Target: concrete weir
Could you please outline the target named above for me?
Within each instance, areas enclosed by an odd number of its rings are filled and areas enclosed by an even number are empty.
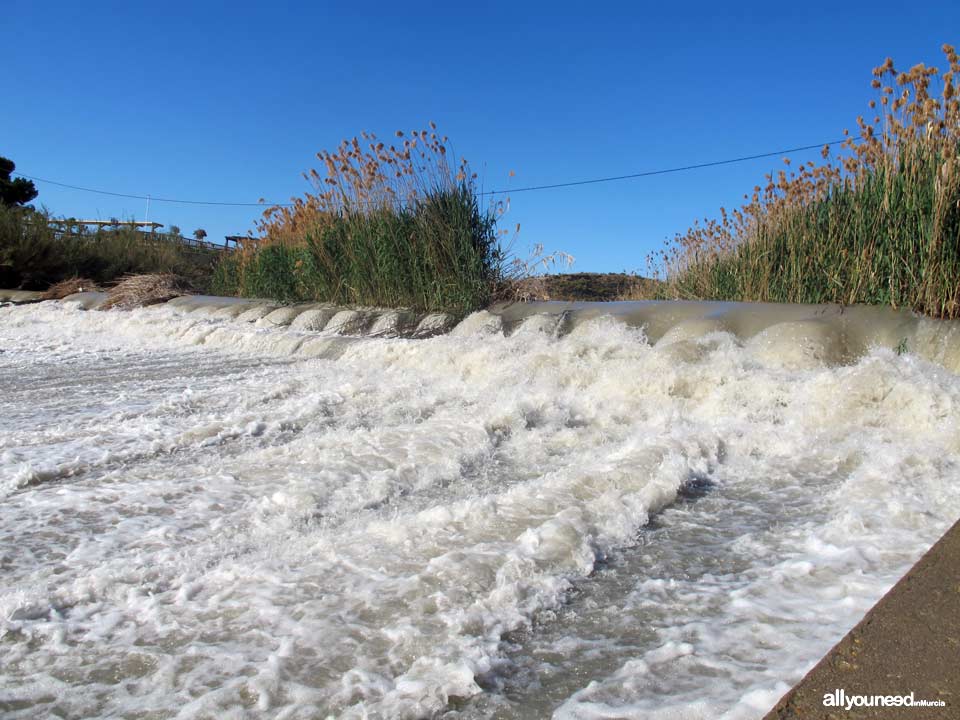
[[[285,328],[295,332],[354,337],[394,337],[421,338],[446,333],[456,324],[456,317],[443,313],[418,314],[411,311],[379,308],[334,306],[328,303],[315,303],[284,305],[266,300],[209,296],[181,296],[165,304],[193,314],[254,324],[258,328]],[[328,344],[306,343],[303,354],[315,354],[320,347],[333,347]],[[312,349],[307,353],[306,344]],[[336,347],[344,347],[342,343]]]
[[[897,351],[914,353],[954,372],[960,372],[960,322],[939,320],[919,316],[909,311],[876,306],[854,306],[692,301],[601,302],[536,302],[494,306],[489,313],[500,318],[505,333],[510,334],[533,324],[561,335],[586,321],[608,315],[632,327],[641,328],[652,345],[687,357],[693,350],[692,345],[714,332],[730,333],[743,343],[758,361],[796,368],[843,364],[855,361],[873,347],[886,347]],[[544,320],[550,317],[557,317],[552,325]]]
[[[442,313],[419,314],[408,310],[336,306],[326,303],[284,305],[270,300],[193,295],[177,297],[164,305],[194,315],[299,333],[318,333],[329,336],[425,338],[450,332],[460,336],[481,333],[521,334],[546,333],[561,337],[586,322],[606,316],[640,330],[653,347],[680,360],[695,360],[709,350],[704,341],[717,332],[733,335],[759,363],[796,369],[847,364],[855,361],[875,346],[914,354],[960,374],[960,322],[937,320],[886,307],[694,301],[565,302],[501,303],[459,321],[453,315]],[[107,293],[85,292],[68,296],[61,301],[93,311],[103,305]],[[40,293],[0,290],[0,302],[36,302]]]
[[[34,291],[14,290],[0,290],[0,303],[22,304],[39,301],[41,298],[42,293]]]

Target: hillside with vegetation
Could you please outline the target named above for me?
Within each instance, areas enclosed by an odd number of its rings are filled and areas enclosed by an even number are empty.
[[[0,204],[0,287],[30,290],[44,290],[64,280],[82,278],[98,285],[106,285],[132,274],[167,273],[181,277],[186,285],[208,293],[213,270],[220,257],[219,250],[188,246],[177,233],[147,233],[121,225],[100,227],[93,231],[80,224],[67,221],[53,222],[49,213],[28,207]]]

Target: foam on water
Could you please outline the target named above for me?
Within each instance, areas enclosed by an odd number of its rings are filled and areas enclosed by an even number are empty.
[[[535,317],[501,332],[500,317],[478,312],[450,334],[423,340],[343,337],[284,328],[229,319],[236,305],[201,313],[177,305],[107,313],[46,303],[0,310],[0,705],[8,717],[368,717],[757,718],[810,667],[960,514],[960,377],[916,357],[878,348],[841,367],[818,351],[832,341],[802,322],[746,343],[713,324],[649,344],[641,330],[598,316],[558,333],[563,319]]]

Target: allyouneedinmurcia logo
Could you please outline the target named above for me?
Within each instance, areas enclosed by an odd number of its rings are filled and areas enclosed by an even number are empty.
[[[942,700],[932,700],[916,699],[913,692],[906,695],[862,695],[858,694],[848,695],[842,688],[823,695],[823,706],[842,708],[850,710],[856,707],[944,707],[946,703]]]

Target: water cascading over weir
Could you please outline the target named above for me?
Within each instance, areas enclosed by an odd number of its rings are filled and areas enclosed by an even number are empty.
[[[705,302],[519,303],[493,306],[463,318],[398,310],[188,295],[133,310],[104,309],[104,294],[82,293],[43,303],[37,293],[0,291],[0,694],[3,717],[156,717],[539,718],[635,717],[761,718],[960,517],[960,325],[887,308]],[[930,615],[929,599],[948,598],[951,573],[934,563],[937,579],[909,609],[936,636],[921,652],[950,636],[954,611]],[[942,685],[891,686],[884,666],[880,690],[936,699]],[[898,652],[884,655],[905,667],[903,637],[922,637],[892,619]]]
[[[955,373],[960,372],[960,323],[917,316],[907,310],[876,306],[852,306],[693,301],[562,302],[502,303],[459,320],[449,314],[375,308],[350,308],[324,304],[283,305],[269,301],[208,296],[182,296],[155,307],[167,307],[196,318],[229,321],[193,331],[190,340],[197,344],[230,345],[230,324],[251,324],[259,328],[291,331],[285,338],[274,334],[257,348],[272,353],[310,357],[335,358],[347,345],[362,338],[426,338],[447,333],[458,335],[494,332],[509,336],[515,333],[543,332],[560,338],[583,323],[603,316],[641,330],[650,344],[681,359],[695,359],[702,351],[702,340],[713,333],[730,333],[761,363],[795,368],[842,365],[854,362],[877,346],[916,354]],[[68,296],[61,301],[94,310],[106,300],[106,293],[85,292]],[[33,294],[8,292],[0,294],[0,302],[32,300]]]

